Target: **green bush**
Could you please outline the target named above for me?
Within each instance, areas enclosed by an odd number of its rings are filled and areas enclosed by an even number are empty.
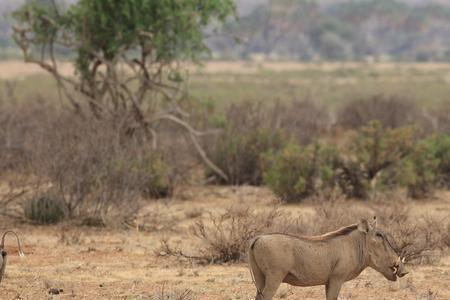
[[[323,107],[310,100],[293,100],[268,104],[256,101],[247,101],[231,105],[224,115],[212,114],[208,111],[207,118],[202,118],[209,121],[209,127],[221,128],[222,132],[212,139],[208,139],[204,145],[208,156],[228,177],[228,181],[216,177],[212,171],[207,174],[213,176],[216,183],[238,185],[245,184],[258,185],[262,184],[263,176],[261,166],[261,154],[270,151],[277,151],[284,145],[287,140],[292,140],[301,145],[307,145],[313,141],[330,126],[330,117],[328,111]]]
[[[438,181],[440,185],[449,188],[450,186],[450,136],[446,134],[442,134],[434,137],[433,140],[433,145],[434,151],[433,149],[434,154],[439,161],[438,168],[437,166],[438,172]]]
[[[411,197],[416,198],[422,198],[431,194],[436,186],[439,185],[446,187],[450,186],[450,137],[446,135],[435,135],[419,142],[415,147],[413,152],[405,158],[397,172],[398,181],[402,184],[408,187],[408,192]]]
[[[439,165],[439,160],[437,157],[437,152],[436,141],[432,138],[421,141],[415,146],[413,151],[406,157],[402,160],[401,164],[397,169],[398,182],[404,184],[408,189],[408,195],[413,198],[422,198],[431,194],[436,183],[438,176],[437,174]]]
[[[212,172],[207,171],[207,177],[212,176],[215,183],[224,184],[240,185],[244,184],[257,185],[262,184],[263,178],[263,172],[261,166],[261,154],[273,149],[280,149],[283,139],[279,129],[274,128],[269,115],[270,111],[263,107],[261,103],[257,102],[244,102],[239,104],[233,105],[227,111],[225,118],[216,118],[215,122],[222,125],[222,132],[211,139],[207,140],[204,144],[205,149],[208,156],[214,164],[220,168],[228,177],[228,182],[218,177]]]
[[[303,147],[293,143],[288,143],[284,148],[276,152],[272,151],[265,155],[265,164],[267,167],[264,176],[264,181],[273,191],[277,195],[284,201],[291,202],[299,201],[311,195],[319,189],[334,185],[336,153],[335,149],[330,147],[326,147],[316,144]]]
[[[386,129],[377,121],[371,121],[369,125],[361,128],[350,140],[348,144],[341,149],[338,161],[338,182],[340,187],[347,196],[363,199],[368,197],[371,190],[382,188],[392,183],[389,175],[414,148],[415,143],[414,132],[414,127],[404,127],[393,129]]]
[[[24,212],[27,219],[31,220],[40,224],[53,224],[57,223],[65,218],[65,206],[62,200],[57,198],[50,195],[42,195],[35,198],[30,199],[25,205]]]

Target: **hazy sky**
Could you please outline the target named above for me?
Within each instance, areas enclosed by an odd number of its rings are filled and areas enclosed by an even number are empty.
[[[266,2],[270,0],[237,0],[238,7],[241,13],[241,14],[245,14],[252,10],[256,6]],[[25,0],[0,0],[0,16],[4,17],[5,13],[12,11],[16,7],[23,3]],[[401,0],[401,1],[412,4],[421,4],[434,2],[443,4],[450,5],[450,0]],[[336,3],[348,0],[316,0],[322,3]],[[77,0],[64,0],[67,2],[74,2]],[[284,0],[277,0],[282,1]],[[367,0],[360,0],[365,1]]]

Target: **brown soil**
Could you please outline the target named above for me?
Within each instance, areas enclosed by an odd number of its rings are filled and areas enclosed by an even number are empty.
[[[233,299],[254,299],[255,290],[247,266],[243,264],[219,265],[200,265],[185,259],[158,255],[161,237],[168,237],[172,244],[178,244],[189,252],[195,252],[198,244],[189,232],[188,227],[201,218],[207,218],[209,211],[222,210],[232,205],[247,203],[259,208],[266,207],[273,202],[273,197],[268,190],[250,187],[234,188],[213,187],[209,188],[193,188],[179,194],[176,200],[151,203],[144,210],[152,213],[155,225],[146,231],[101,229],[68,225],[49,226],[13,225],[14,229],[20,232],[27,256],[21,260],[17,255],[17,248],[13,239],[8,237],[6,248],[9,253],[9,261],[5,278],[0,285],[0,299],[156,299],[164,285],[166,290],[192,290],[196,299],[228,300]],[[446,253],[432,265],[410,266],[411,273],[397,282],[391,284],[375,271],[366,270],[356,279],[345,284],[339,299],[370,299],[439,300],[450,299],[450,254]],[[323,287],[299,288],[282,285],[275,299],[325,299]],[[418,215],[425,213],[441,217],[450,215],[450,196],[443,193],[440,199],[429,202],[415,202],[414,213]],[[282,208],[293,213],[311,212],[311,206],[304,204]],[[61,295],[48,295],[50,288],[63,289]],[[9,227],[4,219],[0,224],[3,231]]]

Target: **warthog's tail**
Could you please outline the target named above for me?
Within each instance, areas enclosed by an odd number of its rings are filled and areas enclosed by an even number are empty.
[[[260,269],[257,264],[254,254],[254,248],[255,244],[259,238],[258,236],[250,241],[248,251],[248,256],[249,268],[252,279],[253,282],[257,290],[257,298],[262,296],[262,290],[264,286],[264,282],[265,280],[263,272]]]

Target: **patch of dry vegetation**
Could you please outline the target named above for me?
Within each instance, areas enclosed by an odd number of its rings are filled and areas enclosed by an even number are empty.
[[[18,173],[25,177],[13,186],[1,202],[2,213],[19,217],[22,205],[30,206],[32,199],[51,196],[63,204],[62,209],[66,217],[96,220],[92,223],[120,226],[127,220],[134,217],[144,199],[170,196],[173,188],[173,174],[182,175],[181,167],[175,171],[176,166],[181,166],[169,151],[162,151],[175,145],[167,142],[158,149],[146,140],[145,135],[137,130],[130,131],[132,121],[118,116],[113,119],[98,119],[91,116],[81,116],[59,109],[40,98],[33,104],[23,104],[16,102],[13,92],[9,92],[10,99],[0,98],[1,109],[0,122],[3,126],[0,132],[0,169],[3,174],[10,174],[11,182],[15,181]],[[170,158],[173,163],[169,166],[166,161]],[[187,158],[180,156],[180,161]]]
[[[152,299],[155,300],[195,300],[196,298],[193,293],[192,290],[187,289],[185,290],[171,289],[166,286],[166,283],[164,283],[161,288],[160,292],[156,293],[155,294]]]
[[[203,241],[204,246],[201,250],[201,256],[212,262],[221,263],[233,261],[238,261],[245,256],[249,240],[261,233],[269,232],[280,225],[283,222],[287,221],[279,211],[277,207],[268,210],[256,211],[247,206],[230,207],[224,214],[210,214],[206,222],[202,220],[199,221],[191,228],[193,235]]]
[[[225,213],[211,214],[191,227],[191,232],[201,243],[199,252],[191,256],[187,255],[179,249],[175,250],[170,246],[167,240],[163,241],[163,249],[164,253],[196,260],[217,263],[235,262],[245,260],[249,241],[255,236],[265,233],[285,233],[298,236],[313,235],[319,235],[355,223],[364,218],[370,220],[373,216],[377,216],[380,229],[387,233],[389,240],[399,255],[405,256],[409,263],[431,263],[439,259],[441,251],[449,247],[450,222],[445,219],[439,220],[425,216],[419,218],[413,217],[409,210],[411,201],[401,197],[397,199],[368,206],[350,205],[346,199],[338,196],[333,200],[316,197],[313,207],[314,214],[302,214],[298,216],[293,216],[277,207],[264,210],[255,210],[245,206],[228,208]]]
[[[423,109],[413,100],[406,97],[381,95],[360,99],[356,98],[347,103],[339,110],[337,118],[338,125],[348,129],[355,129],[365,126],[370,122],[375,120],[380,122],[383,127],[392,129],[410,125],[417,125],[424,130],[428,132],[432,129],[431,119],[425,114]]]

